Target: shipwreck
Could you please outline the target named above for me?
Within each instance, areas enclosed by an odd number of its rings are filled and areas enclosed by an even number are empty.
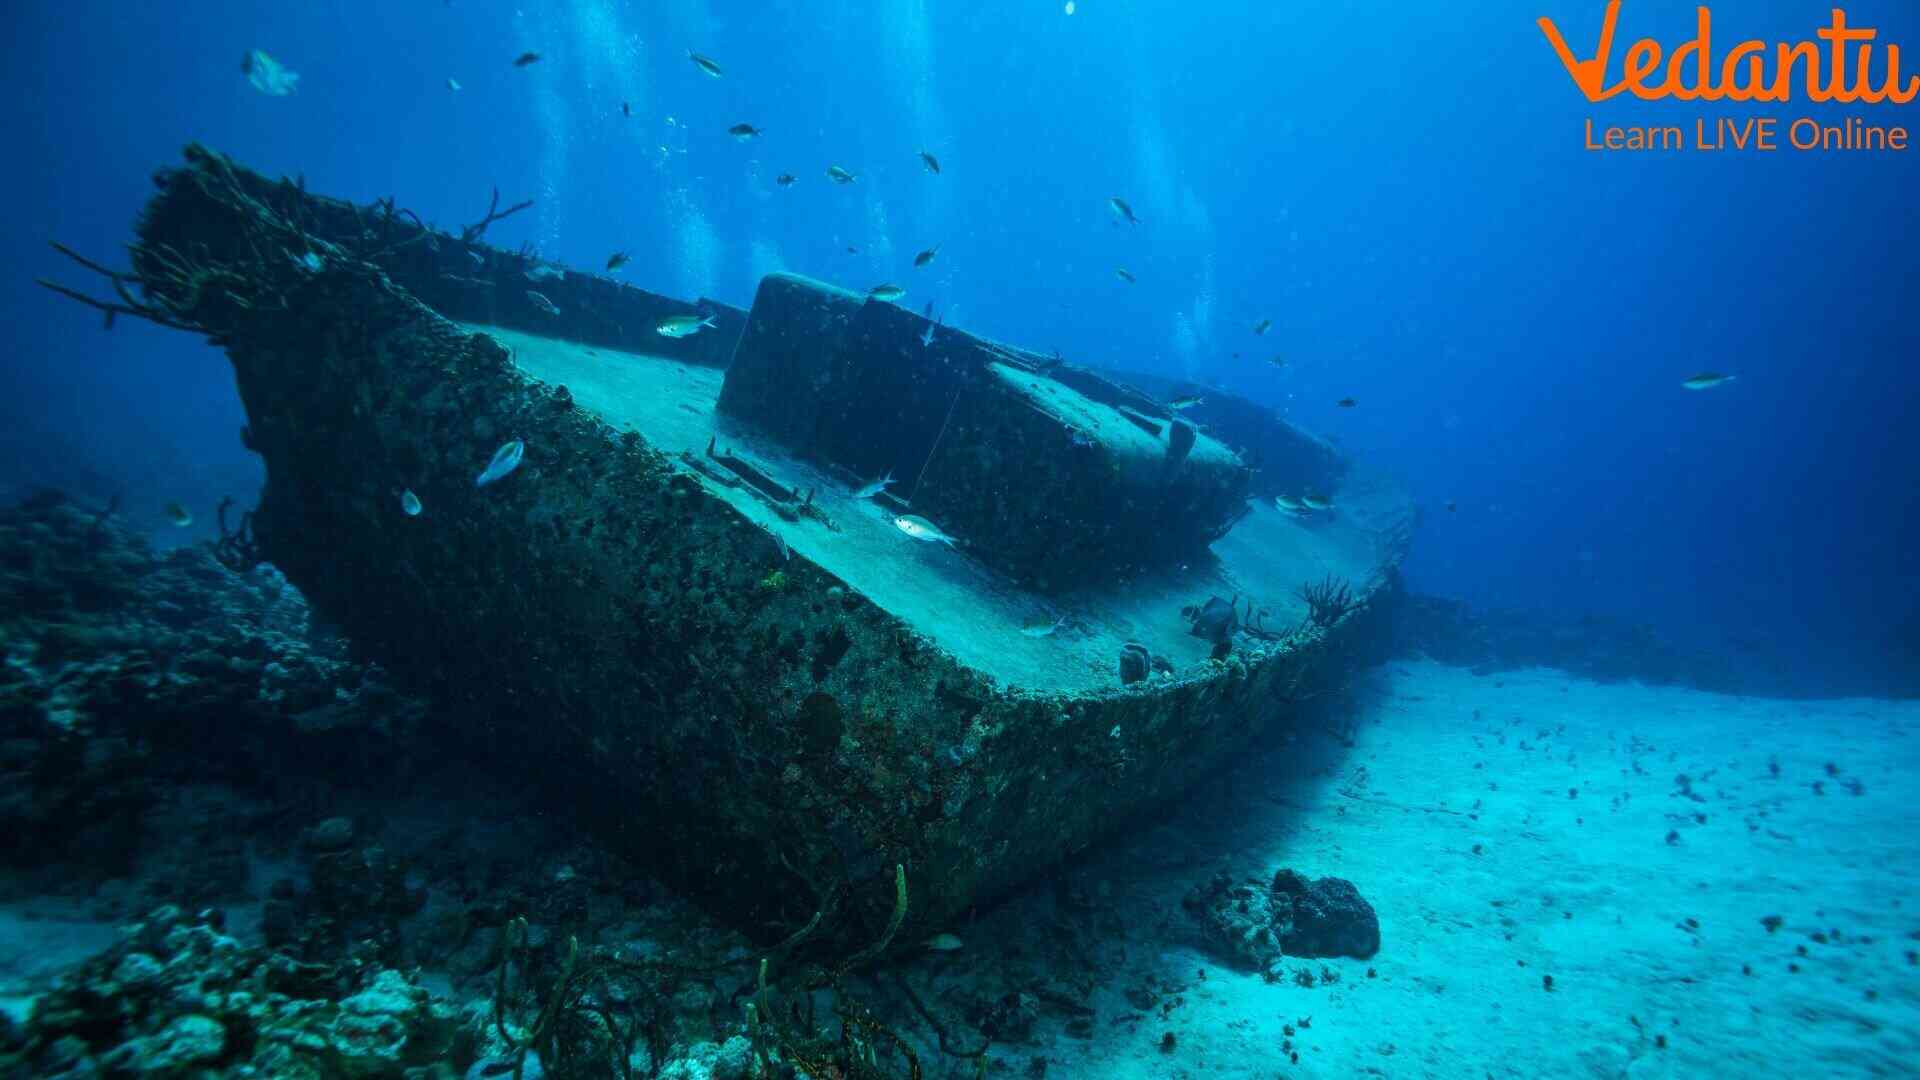
[[[472,738],[524,764],[529,780],[575,802],[602,842],[644,858],[731,923],[766,941],[812,927],[843,941],[872,941],[906,881],[911,941],[954,924],[969,909],[1035,878],[1283,730],[1307,699],[1341,687],[1367,656],[1411,528],[1412,508],[1397,488],[1256,404],[1217,394],[1185,412],[1166,407],[1167,386],[982,339],[864,295],[788,274],[767,276],[746,311],[710,299],[674,299],[486,244],[488,219],[452,232],[432,228],[388,199],[366,206],[320,196],[190,146],[184,165],[159,171],[124,273],[90,261],[116,299],[55,287],[104,311],[205,334],[229,356],[249,422],[241,435],[269,477],[256,509],[233,522],[222,548],[236,562],[272,561],[371,656],[451,706]],[[501,446],[525,446],[516,471],[482,487],[474,481]],[[676,314],[712,318],[697,334],[669,338],[656,327]],[[1331,508],[1288,513],[1272,497],[1306,490]],[[897,525],[910,514],[955,540],[920,542]],[[891,473],[895,483],[863,498],[860,488]]]

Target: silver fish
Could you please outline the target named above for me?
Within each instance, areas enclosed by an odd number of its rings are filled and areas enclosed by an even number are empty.
[[[482,487],[502,479],[515,471],[523,460],[525,449],[524,441],[515,439],[502,445],[494,454],[485,469],[476,477],[475,486]]]
[[[883,477],[863,486],[852,494],[854,498],[863,500],[874,498],[894,482],[890,469]]]
[[[853,173],[837,165],[831,165],[827,170],[827,175],[838,184],[852,184],[857,178]]]
[[[1308,508],[1299,500],[1293,497],[1285,495],[1275,495],[1275,504],[1281,511],[1292,514],[1304,514]]]
[[[423,505],[415,493],[410,489],[404,489],[400,495],[400,504],[404,514],[410,517],[417,517],[422,513]]]
[[[565,280],[565,271],[557,267],[543,263],[536,263],[532,268],[524,272],[524,276],[529,280],[537,283],[544,280],[552,279]]]
[[[299,74],[287,69],[262,50],[253,49],[244,56],[241,70],[255,89],[268,96],[286,96],[295,92],[300,78]]]
[[[695,315],[674,315],[663,318],[656,326],[656,332],[661,336],[675,339],[686,338],[698,333],[705,328],[715,327],[715,316],[711,314]]]
[[[194,520],[192,514],[178,502],[169,502],[164,509],[168,519],[175,527],[184,528],[191,526]]]
[[[1734,380],[1736,376],[1713,372],[1704,372],[1695,375],[1683,381],[1681,385],[1688,390],[1704,390],[1714,388]]]
[[[1062,616],[1049,623],[1043,621],[1029,624],[1022,627],[1020,631],[1022,635],[1035,638],[1048,637],[1066,627],[1068,620],[1066,616]]]
[[[906,288],[890,283],[875,286],[867,293],[872,299],[889,302],[900,299],[906,294]]]
[[[956,545],[956,539],[945,533],[926,519],[913,515],[901,515],[895,517],[894,524],[905,534],[917,540],[944,543],[951,547]]]
[[[1108,198],[1109,206],[1120,219],[1131,225],[1139,225],[1140,221],[1129,204],[1122,198],[1116,196]]]
[[[1330,497],[1312,494],[1303,494],[1299,501],[1307,510],[1321,511],[1328,510],[1334,505]]]
[[[1169,410],[1180,411],[1197,406],[1204,403],[1204,397],[1197,395],[1183,395],[1172,399],[1167,404]]]
[[[532,305],[549,316],[557,316],[561,314],[560,309],[541,293],[529,290],[525,294]]]

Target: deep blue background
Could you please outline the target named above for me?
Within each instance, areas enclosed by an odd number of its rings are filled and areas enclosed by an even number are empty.
[[[969,329],[1080,359],[1187,373],[1263,398],[1400,476],[1428,510],[1409,570],[1417,587],[1489,604],[1616,612],[1704,642],[1735,634],[1775,639],[1829,674],[1874,667],[1888,630],[1916,611],[1915,350],[1914,154],[1588,154],[1581,123],[1691,123],[1699,115],[1853,115],[1920,128],[1920,107],[1708,106],[1626,99],[1591,106],[1576,92],[1532,20],[1555,17],[1579,52],[1592,48],[1601,0],[1485,5],[1207,3],[1029,2],[492,3],[8,4],[5,143],[15,164],[0,174],[0,310],[9,338],[0,432],[0,488],[50,482],[100,496],[123,490],[130,514],[153,522],[173,498],[199,510],[258,485],[224,360],[201,342],[127,321],[106,335],[93,314],[35,289],[33,276],[86,281],[44,246],[51,237],[115,262],[153,171],[197,139],[267,173],[304,174],[311,189],[366,200],[387,194],[445,226],[477,219],[491,188],[541,202],[488,237],[590,268],[626,248],[637,284],[747,304],[759,273],[783,267],[858,287],[898,280]],[[1825,2],[1717,3],[1717,37],[1806,38],[1829,17]],[[1677,43],[1693,30],[1690,6],[1628,0],[1614,60],[1641,35]],[[1920,11],[1892,0],[1849,7],[1920,63]],[[247,86],[238,61],[258,46],[303,75],[297,95],[270,99]],[[1677,381],[1701,368],[1737,372],[1739,381],[1709,394],[1684,393]],[[1116,226],[1106,197],[1130,199],[1145,224]],[[690,47],[726,65],[715,81],[686,61]],[[723,134],[742,120],[768,131],[748,145]],[[860,174],[851,188],[824,179],[832,162]],[[911,270],[914,251],[944,244],[932,268]],[[938,178],[919,167],[923,145],[947,167]]]

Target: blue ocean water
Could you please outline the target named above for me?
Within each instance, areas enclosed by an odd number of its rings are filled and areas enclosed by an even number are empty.
[[[1551,17],[1583,54],[1601,30],[1605,0],[1490,4],[866,0],[64,4],[9,4],[0,257],[8,393],[0,398],[0,504],[50,486],[88,510],[37,503],[0,523],[10,553],[60,541],[79,565],[108,547],[95,506],[167,549],[215,539],[221,499],[250,505],[263,483],[227,358],[198,337],[82,308],[34,284],[98,285],[48,242],[118,267],[153,175],[192,141],[359,204],[386,196],[445,229],[480,219],[491,198],[534,205],[488,229],[487,242],[595,273],[623,253],[622,281],[746,308],[765,274],[787,270],[858,290],[894,282],[953,327],[1078,362],[1187,382],[1259,401],[1405,488],[1420,512],[1402,575],[1413,595],[1461,602],[1530,643],[1632,642],[1592,680],[1521,650],[1481,667],[1408,649],[1302,715],[1275,752],[1010,899],[929,936],[899,967],[967,1040],[990,1037],[995,1075],[1090,1077],[1336,1075],[1911,1075],[1920,1056],[1911,799],[1920,675],[1920,330],[1913,317],[1916,151],[1596,151],[1587,129],[1766,118],[1916,125],[1916,105],[1586,100],[1534,21]],[[576,922],[602,946],[662,957],[693,939],[749,956],[638,868],[584,842],[568,807],[491,721],[432,729],[381,673],[314,645],[270,574],[220,595],[186,562],[143,571],[174,589],[138,615],[174,646],[213,623],[245,628],[234,681],[312,700],[200,701],[228,668],[182,649],[182,698],[127,699],[95,669],[130,736],[70,753],[60,659],[127,643],[81,618],[21,646],[4,611],[0,694],[0,1070],[76,1052],[26,1021],[64,966],[108,949],[91,980],[129,970],[114,923],[146,919],[133,942],[234,939],[308,955],[343,972],[311,995],[409,1001],[414,982],[481,1018],[445,1061],[504,1072],[485,1017],[525,909],[551,966]],[[1180,910],[1209,886],[1286,867],[1354,882],[1379,910],[1380,954],[1232,973]],[[748,1077],[743,977],[674,999],[704,1040],[672,1046],[674,1076]],[[1715,42],[1810,39],[1834,9],[1802,0],[1714,3]],[[1685,40],[1697,27],[1694,5],[1624,0],[1613,73],[1633,39]],[[947,1077],[977,1074],[927,1027],[877,977],[864,984]],[[1860,25],[1920,56],[1920,9],[1874,0],[1844,9]],[[169,1022],[86,1033],[103,1059],[132,1031],[154,1061],[207,1033]],[[241,65],[257,49],[299,76],[292,94],[262,93]],[[45,600],[6,575],[38,570],[25,555],[0,564],[0,596]],[[1681,383],[1702,371],[1735,376],[1698,392]],[[231,1043],[194,1060],[239,1067]]]
[[[1034,3],[460,3],[114,5],[85,20],[62,4],[13,5],[8,144],[21,162],[4,176],[5,316],[11,330],[4,477],[17,487],[44,482],[124,499],[153,519],[167,500],[201,505],[253,486],[253,466],[232,435],[241,418],[218,354],[186,337],[128,324],[102,334],[89,312],[53,303],[31,279],[63,269],[47,239],[105,256],[116,251],[157,167],[196,139],[263,171],[361,200],[392,194],[431,222],[476,220],[492,188],[538,205],[490,238],[586,268],[629,250],[627,278],[665,292],[747,304],[760,274],[782,267],[858,288],[898,278],[964,328],[1086,361],[1183,375],[1258,398],[1400,476],[1428,511],[1407,571],[1416,588],[1486,606],[1615,614],[1699,643],[1754,636],[1805,667],[1807,685],[1883,685],[1895,641],[1916,618],[1916,329],[1903,294],[1915,274],[1912,152],[1595,154],[1582,148],[1584,123],[1682,123],[1756,108],[1620,101],[1592,105],[1576,92],[1533,20],[1549,15],[1584,49],[1599,29],[1601,5],[1580,0],[1511,7],[1134,2]],[[1808,4],[1746,2],[1719,10],[1723,32],[1798,39],[1825,22]],[[1629,2],[1620,36],[1681,40],[1693,29],[1691,8]],[[301,75],[297,93],[271,98],[248,86],[238,60],[258,47]],[[1881,2],[1852,8],[1853,23],[1912,33],[1908,7]],[[1738,374],[1736,383],[1704,395],[1678,389],[1697,368]],[[1118,226],[1106,202],[1119,194],[1138,210],[1139,227]],[[721,61],[726,77],[710,79],[686,59],[690,47]],[[1840,116],[1860,110],[1797,103],[1790,115]],[[837,162],[860,176],[844,189],[824,175]],[[725,130],[744,121],[765,133],[743,144]],[[938,244],[935,264],[912,271],[911,255]]]

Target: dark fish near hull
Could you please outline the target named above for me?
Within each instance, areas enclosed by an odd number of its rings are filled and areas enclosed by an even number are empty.
[[[941,173],[941,166],[939,160],[932,154],[924,150],[920,150],[919,156],[928,172],[937,175]]]
[[[933,247],[920,252],[915,257],[913,265],[917,268],[923,267],[931,263],[936,256],[939,245]]]
[[[728,129],[728,134],[741,141],[746,141],[762,135],[764,131],[746,123],[734,125]]]
[[[524,68],[541,60],[541,54],[534,52],[525,52],[516,58],[513,62],[513,66]]]

